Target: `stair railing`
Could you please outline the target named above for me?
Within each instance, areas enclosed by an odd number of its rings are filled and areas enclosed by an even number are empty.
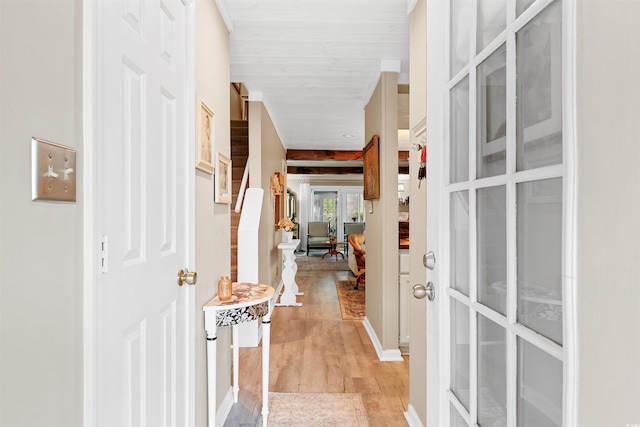
[[[234,208],[235,213],[240,213],[244,197],[246,187],[248,179],[249,169],[249,156],[247,159],[243,174],[243,176],[237,198],[235,209]]]

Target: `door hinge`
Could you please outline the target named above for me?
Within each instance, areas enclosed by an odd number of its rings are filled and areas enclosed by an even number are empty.
[[[100,250],[101,254],[101,272],[104,273],[108,273],[108,238],[106,235],[101,237],[101,248]]]

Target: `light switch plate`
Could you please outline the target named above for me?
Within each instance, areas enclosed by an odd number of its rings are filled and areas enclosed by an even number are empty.
[[[34,137],[32,140],[32,200],[46,200],[65,201],[76,202],[76,151],[75,149],[57,144]]]

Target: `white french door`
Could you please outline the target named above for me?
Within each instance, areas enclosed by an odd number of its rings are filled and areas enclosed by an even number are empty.
[[[436,393],[439,399],[429,400],[427,421],[429,425],[454,426],[563,426],[567,420],[565,410],[570,384],[566,384],[568,368],[566,343],[571,339],[567,301],[571,292],[567,285],[567,255],[571,249],[568,203],[573,192],[567,172],[571,157],[563,117],[564,48],[563,25],[569,10],[562,0],[454,0],[431,8],[435,18],[446,16],[439,28],[448,38],[443,50],[426,53],[445,60],[443,69],[428,77],[428,93],[441,101],[428,102],[428,118],[439,104],[442,116],[434,115],[428,123],[428,226],[427,249],[436,252],[439,264],[428,277],[436,286],[436,299],[427,306],[428,398]]]
[[[96,240],[101,241],[102,257],[96,276],[94,326],[95,347],[87,362],[94,364],[93,397],[87,408],[86,424],[102,426],[186,426],[192,424],[193,401],[192,386],[193,365],[193,288],[177,285],[177,272],[192,265],[193,214],[192,144],[193,138],[193,70],[188,58],[193,4],[179,0],[110,0],[88,5],[93,15],[86,24],[95,29],[95,67],[91,80],[95,94],[95,175]]]

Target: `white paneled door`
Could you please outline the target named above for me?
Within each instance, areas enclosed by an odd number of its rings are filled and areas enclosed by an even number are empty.
[[[516,1],[504,0],[454,0],[431,8],[435,16],[446,17],[438,27],[449,38],[443,50],[428,51],[428,55],[441,55],[445,66],[428,79],[428,93],[438,99],[429,104],[428,121],[428,226],[427,249],[436,252],[440,264],[428,277],[436,286],[436,300],[427,304],[428,392],[439,399],[428,400],[428,424],[444,426],[508,426],[557,427],[565,425],[567,350],[567,315],[566,256],[571,244],[568,239],[566,203],[572,192],[566,181],[570,160],[563,123],[563,10],[563,0]],[[440,112],[430,117],[439,104]]]
[[[113,0],[97,2],[97,143],[98,230],[104,245],[103,266],[98,278],[96,319],[97,327],[96,424],[102,426],[189,426],[189,393],[188,378],[192,362],[189,347],[189,331],[193,308],[189,302],[192,292],[187,285],[178,287],[177,272],[189,266],[190,225],[189,154],[189,109],[192,105],[187,87],[187,6],[180,0]]]

